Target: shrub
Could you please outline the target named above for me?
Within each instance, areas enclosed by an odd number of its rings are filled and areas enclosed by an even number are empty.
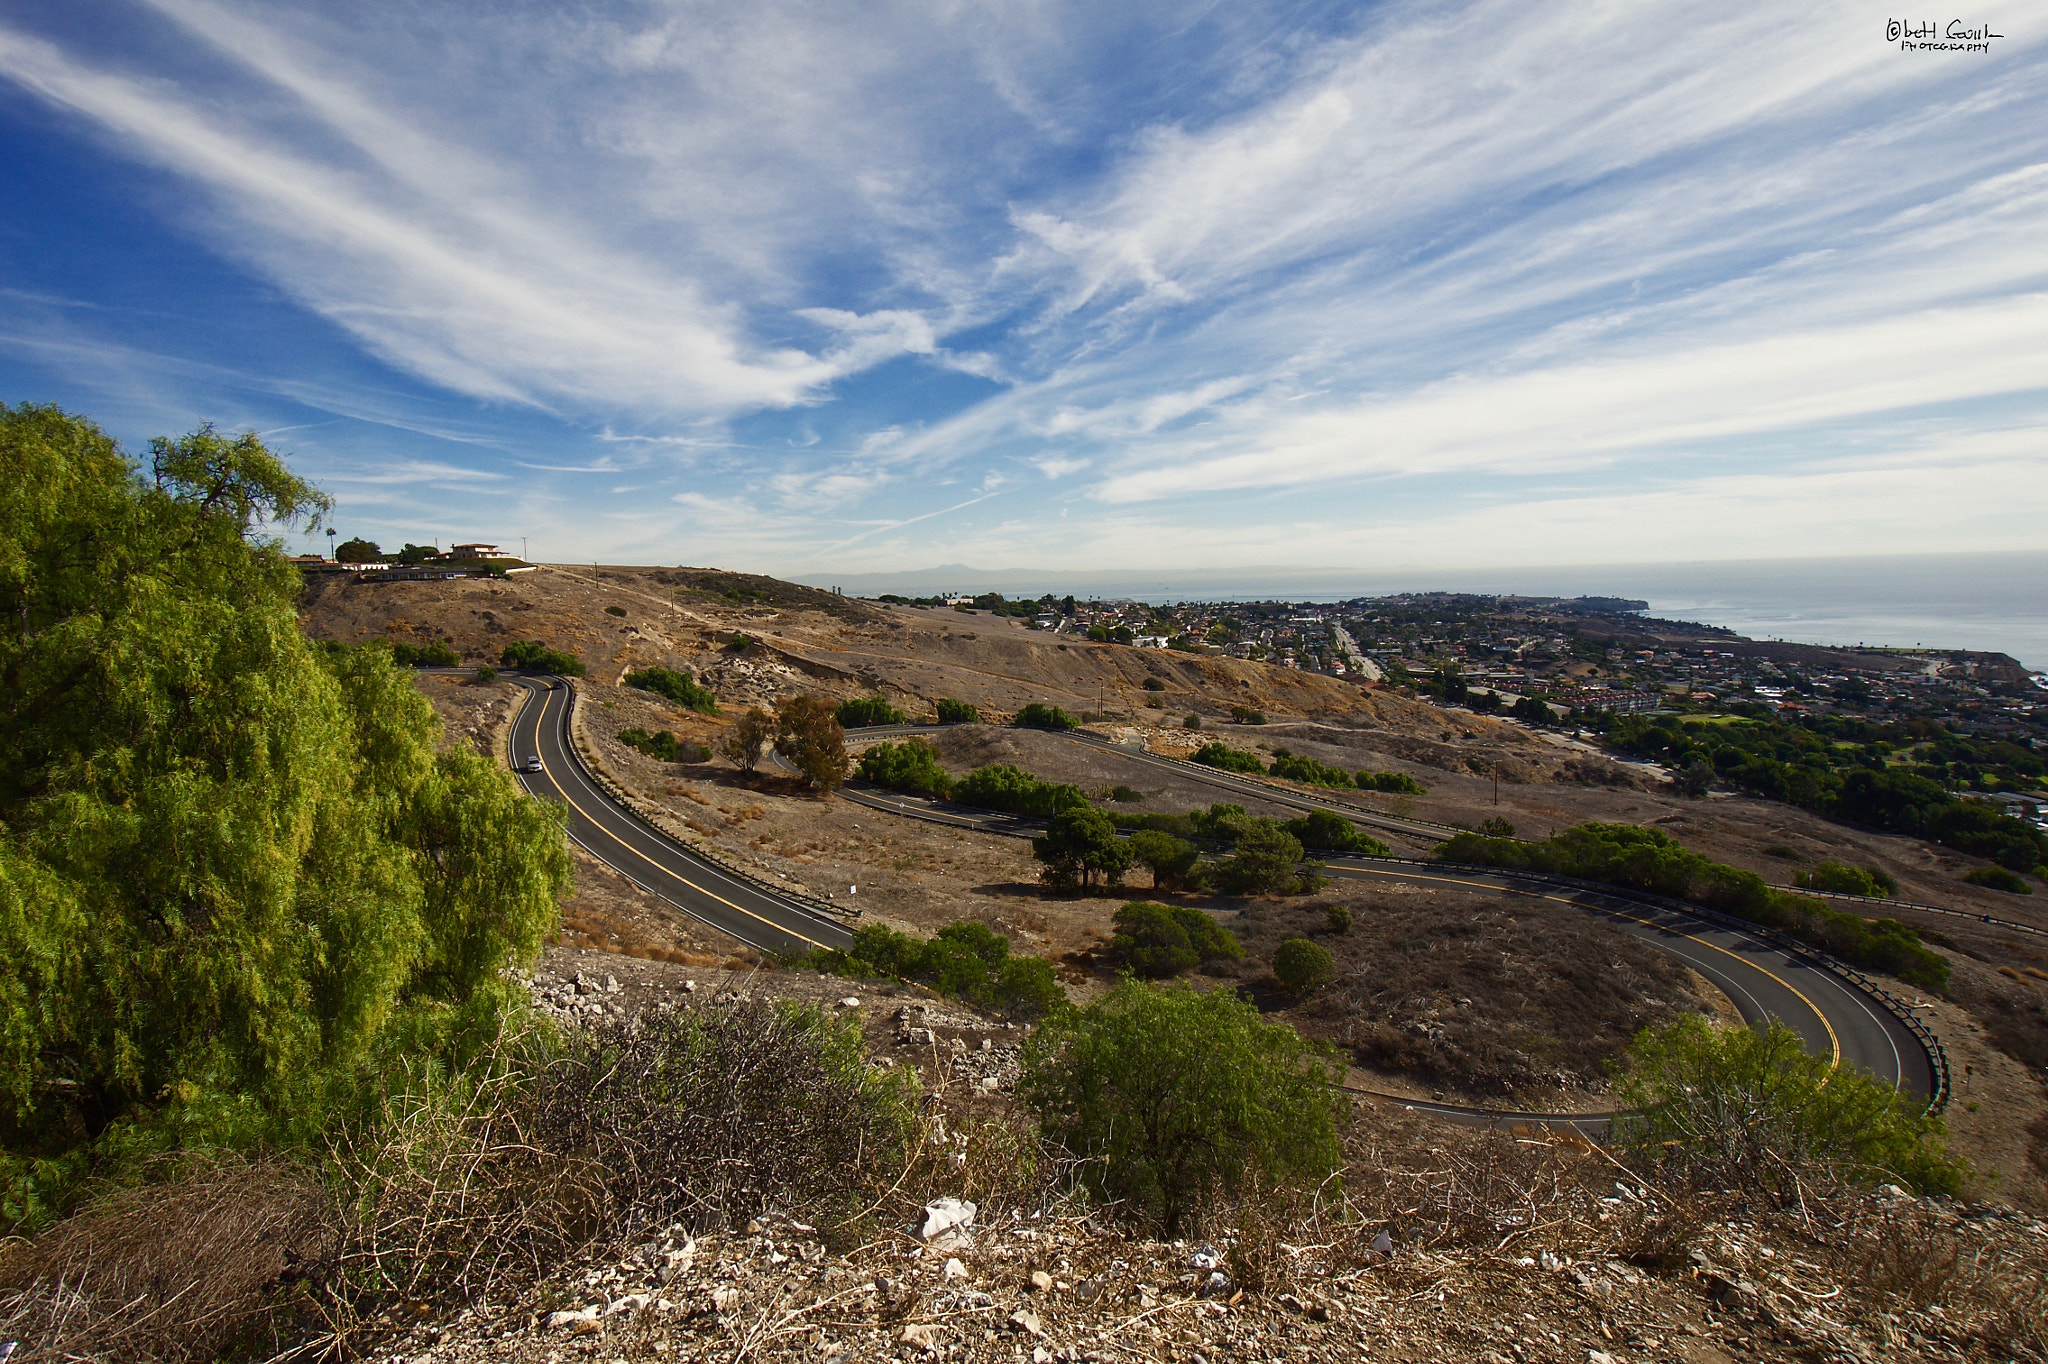
[[[1495,838],[1514,838],[1517,828],[1512,822],[1501,816],[1493,816],[1483,821],[1478,830],[1484,836]]]
[[[1802,888],[1875,898],[1888,898],[1896,895],[1898,888],[1895,878],[1878,868],[1858,868],[1827,859],[1818,864],[1811,873],[1794,873],[1795,884]]]
[[[903,712],[890,705],[884,697],[878,696],[841,701],[836,710],[836,719],[844,729],[904,724],[906,718]]]
[[[1119,784],[1111,788],[1108,798],[1113,802],[1121,804],[1131,804],[1144,803],[1146,797],[1143,792],[1127,785]]]
[[[1863,1072],[1808,1052],[1798,1034],[1778,1022],[1761,1031],[1738,1027],[1719,1034],[1693,1014],[1637,1037],[1632,1049],[1632,1065],[1617,1087],[1617,1097],[1628,1112],[1616,1120],[1616,1139],[1642,1163],[1677,1175],[1695,1186],[1765,1191],[1778,1198],[1796,1197],[1799,1174],[1820,1168],[1857,1182],[1894,1181],[1925,1193],[1955,1193],[1967,1175],[1967,1167],[1945,1151],[1941,1121],[1923,1115],[1908,1096]]]
[[[1327,1185],[1340,1164],[1333,1084],[1342,1072],[1325,1049],[1305,1043],[1290,1027],[1262,1022],[1255,1008],[1227,989],[1201,995],[1183,985],[1157,987],[1130,981],[1083,1010],[1052,1021],[1027,1042],[1019,1094],[1036,1110],[1043,1133],[1077,1158],[1080,1177],[1095,1196],[1168,1239],[1189,1228],[1219,1196],[1254,1182],[1267,1189]]]
[[[1358,855],[1381,857],[1391,856],[1391,850],[1382,842],[1361,832],[1355,824],[1336,812],[1327,810],[1315,810],[1285,823],[1284,828],[1306,848],[1321,848]]]
[[[1152,692],[1162,692],[1166,690],[1166,683],[1161,679],[1155,676],[1151,676],[1146,678],[1142,685],[1145,690]]]
[[[1200,730],[1203,726],[1201,717],[1197,714],[1188,714],[1183,720],[1183,728],[1189,730]]]
[[[1348,933],[1353,926],[1354,920],[1352,912],[1348,907],[1341,905],[1331,905],[1326,912],[1326,921],[1331,932],[1341,935]]]
[[[934,704],[939,724],[970,724],[979,723],[981,718],[978,709],[971,704],[951,698],[941,698]]]
[[[934,798],[945,798],[953,788],[953,780],[938,763],[936,750],[920,737],[901,743],[884,743],[871,746],[863,756],[857,770],[861,777],[887,789]]]
[[[1194,889],[1199,880],[1199,851],[1193,843],[1167,832],[1151,829],[1139,829],[1126,840],[1134,862],[1147,868],[1152,873],[1154,890],[1164,892]]]
[[[671,731],[663,730],[651,734],[636,727],[620,731],[617,736],[619,741],[658,761],[670,763],[703,762],[711,756],[709,749],[692,741],[678,739]]]
[[[474,676],[474,681],[479,684],[489,685],[495,682],[499,674],[497,668],[487,665],[477,667]]]
[[[1128,902],[1113,917],[1113,955],[1119,964],[1141,978],[1162,979],[1207,962],[1242,959],[1244,951],[1233,936],[1210,916],[1195,908],[1146,902]]]
[[[975,769],[953,786],[952,799],[965,803],[1048,819],[1064,810],[1086,807],[1089,802],[1079,786],[1046,782],[1011,764],[991,764]]]
[[[1275,820],[1248,817],[1235,837],[1232,854],[1217,867],[1216,882],[1228,892],[1240,895],[1284,895],[1308,893],[1324,884],[1318,867],[1303,868],[1303,849],[1301,843]]]
[[[622,606],[614,605],[609,605],[604,608],[605,613],[612,616],[622,618],[627,614],[626,610]]]
[[[1236,723],[1250,725],[1263,725],[1267,723],[1267,718],[1264,713],[1254,708],[1242,705],[1231,705],[1231,716]]]
[[[1062,731],[1068,731],[1078,727],[1079,721],[1058,707],[1035,702],[1025,705],[1015,716],[1013,724],[1017,726]]]
[[[1275,749],[1275,758],[1268,770],[1271,775],[1322,787],[1337,789],[1350,789],[1356,784],[1350,774],[1307,757],[1291,754],[1287,749]]]
[[[1220,742],[1213,741],[1205,744],[1191,756],[1191,761],[1221,770],[1252,774],[1262,774],[1265,770],[1265,764],[1256,754],[1243,750],[1232,748]]]
[[[1077,807],[1064,809],[1053,815],[1046,834],[1033,839],[1033,854],[1044,866],[1043,877],[1056,890],[1068,893],[1090,889],[1099,877],[1108,888],[1120,887],[1123,874],[1133,859],[1133,850],[1117,836],[1115,828],[1106,815],[1085,803]]]
[[[1298,938],[1284,941],[1275,950],[1272,962],[1273,974],[1287,994],[1300,998],[1314,990],[1335,980],[1337,971],[1335,959],[1327,948],[1311,940]]]
[[[1374,772],[1362,770],[1355,775],[1356,786],[1362,790],[1372,790],[1391,794],[1414,795],[1426,795],[1426,788],[1413,777],[1395,772]]]
[[[574,654],[553,649],[538,641],[520,641],[507,645],[501,654],[500,666],[575,677],[586,677],[586,667]]]
[[[934,939],[919,939],[874,923],[858,930],[851,946],[843,952],[826,949],[810,954],[805,963],[815,968],[858,977],[881,975],[926,985],[945,995],[1028,1019],[1044,1018],[1067,1004],[1051,963],[1040,957],[1010,954],[1010,940],[972,921],[957,921],[942,928]]]
[[[706,715],[718,715],[714,694],[696,682],[689,673],[660,667],[628,672],[624,679],[625,685],[657,694],[689,710]]]
[[[391,646],[393,664],[398,666],[417,667],[454,667],[460,665],[460,658],[448,644],[438,641],[416,646],[402,641],[394,641]]]
[[[1810,898],[1773,890],[1756,874],[1716,863],[1683,847],[1663,831],[1627,825],[1589,824],[1576,826],[1542,842],[1522,843],[1466,831],[1436,849],[1438,860],[1550,872],[1690,901],[1783,932],[1834,953],[1852,964],[1881,970],[1927,989],[1944,992],[1951,971],[1946,960],[1920,944],[1917,930],[1892,920],[1867,920]]]
[[[2032,888],[2024,878],[2002,866],[1992,865],[1973,869],[1961,878],[1968,883],[2014,894],[2029,895],[2033,893]]]

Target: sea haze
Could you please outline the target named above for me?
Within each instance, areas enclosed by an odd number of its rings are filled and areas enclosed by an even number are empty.
[[[1276,599],[1326,601],[1399,592],[1440,591],[1543,596],[1607,595],[1646,600],[1650,615],[1722,626],[1751,637],[1821,644],[1943,648],[2004,652],[2034,670],[2048,670],[2048,551],[1429,571],[1392,569],[1246,571],[1229,575],[1036,572],[1027,569],[981,570],[955,565],[915,572],[838,578],[832,585],[868,596],[890,591],[919,595],[949,590],[1035,595],[1048,591],[1151,601]]]

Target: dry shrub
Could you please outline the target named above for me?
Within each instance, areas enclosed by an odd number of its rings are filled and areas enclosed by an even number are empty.
[[[2048,1246],[2036,1235],[1999,1235],[1995,1221],[1986,1233],[1948,1207],[1909,1200],[1874,1206],[1867,1200],[1846,1196],[1828,1201],[1829,1231],[1818,1246],[1844,1281],[1858,1284],[1874,1295],[1865,1312],[1940,1307],[1945,1328],[1965,1345],[1994,1358],[2048,1358]]]
[[[162,1182],[116,1192],[31,1243],[14,1243],[0,1260],[0,1337],[22,1342],[16,1360],[113,1359],[178,1361],[216,1358],[236,1351],[272,1355],[296,1331],[302,1313],[315,1305],[318,1283],[342,1239],[337,1209],[317,1174],[287,1161],[218,1155],[188,1161]]]

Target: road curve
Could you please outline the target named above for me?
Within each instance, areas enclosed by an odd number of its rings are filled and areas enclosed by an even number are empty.
[[[1752,1026],[1776,1019],[1797,1031],[1812,1052],[1855,1066],[1928,1102],[1940,1098],[1939,1068],[1927,1045],[1885,1004],[1816,955],[1661,897],[1561,878],[1494,869],[1383,859],[1336,858],[1325,867],[1332,877],[1545,898],[1603,916],[1625,931],[1683,961],[1722,990]],[[891,793],[854,781],[841,791],[847,799],[880,811],[1009,837],[1030,837],[1043,830],[1043,821]],[[1485,1109],[1372,1095],[1450,1117],[1593,1127],[1605,1124],[1609,1114],[1566,1115]],[[1294,795],[1247,782],[1263,798]],[[892,727],[889,733],[918,733],[914,727]],[[858,737],[883,737],[874,730],[862,730]]]
[[[851,931],[799,903],[700,858],[620,805],[590,777],[573,751],[568,725],[575,691],[563,678],[514,674],[506,677],[527,691],[510,729],[508,749],[515,776],[531,795],[560,803],[566,810],[569,836],[589,853],[637,885],[710,926],[760,950],[785,957],[820,947],[846,947],[852,940]],[[544,771],[533,773],[520,770],[533,755],[541,758]]]

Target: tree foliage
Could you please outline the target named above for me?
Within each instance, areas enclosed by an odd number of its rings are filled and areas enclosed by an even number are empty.
[[[297,573],[265,531],[314,521],[326,503],[251,435],[229,440],[204,427],[183,441],[156,440],[144,475],[93,425],[52,408],[0,409],[0,664],[9,706],[0,728],[0,1129],[6,1222],[45,1217],[99,1156],[199,1142],[286,1141],[320,1128],[396,1057],[429,1053],[458,1063],[494,1034],[519,993],[502,972],[536,953],[571,874],[559,818],[465,746],[440,752],[434,711],[383,649],[309,645],[296,626]]]
[[[952,698],[939,698],[934,705],[939,724],[970,724],[979,723],[981,718],[978,709],[971,704]]]
[[[1337,973],[1335,959],[1326,947],[1309,939],[1296,938],[1283,941],[1275,950],[1272,962],[1273,974],[1287,994],[1300,998],[1335,979]]]
[[[1104,813],[1086,804],[1064,809],[1053,815],[1046,833],[1033,840],[1033,854],[1044,866],[1043,876],[1049,886],[1064,893],[1089,890],[1099,882],[1110,889],[1119,886],[1133,856],[1131,848],[1118,837],[1115,827]]]
[[[943,995],[1033,1020],[1043,1018],[1065,1007],[1068,1001],[1050,962],[1040,956],[1012,955],[1010,940],[977,922],[959,920],[940,929],[933,939],[920,939],[874,923],[860,928],[847,950],[821,949],[806,958],[806,965],[856,977],[886,976],[927,985]]]
[[[894,707],[884,698],[877,696],[844,700],[839,703],[835,713],[838,723],[845,729],[903,724],[906,719],[905,713]]]
[[[1556,873],[1687,900],[1791,935],[1832,952],[1854,965],[1880,970],[1931,990],[1944,991],[1951,971],[1946,960],[1922,945],[1914,928],[1890,919],[1867,920],[1808,897],[1772,889],[1756,874],[1717,863],[1687,849],[1661,830],[1597,823],[1572,827],[1545,841],[1527,843],[1463,832],[1436,849],[1438,860]]]
[[[1379,840],[1363,833],[1352,821],[1331,810],[1313,810],[1302,816],[1286,822],[1284,828],[1306,848],[1326,849],[1360,856],[1387,857],[1392,855],[1388,846]]]
[[[680,740],[671,730],[659,730],[651,734],[639,727],[621,730],[617,736],[618,741],[658,761],[670,763],[702,762],[710,756],[710,749],[689,740]]]
[[[450,645],[441,641],[431,641],[423,645],[415,645],[405,641],[392,641],[390,645],[392,660],[397,666],[412,667],[454,667],[460,665],[461,658]]]
[[[1352,776],[1348,773],[1309,757],[1293,754],[1284,748],[1275,750],[1275,758],[1268,770],[1272,775],[1312,785],[1336,789],[1351,789],[1355,784]]]
[[[688,710],[707,715],[719,714],[713,693],[695,681],[690,673],[661,667],[630,671],[624,678],[625,685],[657,694]]]
[[[1039,728],[1057,731],[1068,731],[1078,727],[1079,721],[1058,707],[1035,702],[1026,704],[1016,715],[1012,723],[1019,727]]]
[[[365,563],[380,562],[383,558],[383,552],[376,542],[356,537],[339,543],[334,552],[334,556],[337,561],[343,563]]]
[[[1147,979],[1163,979],[1212,961],[1243,959],[1244,951],[1235,938],[1212,917],[1193,907],[1172,906],[1151,902],[1128,902],[1113,915],[1113,955],[1120,967]]]
[[[1063,811],[1088,807],[1087,797],[1079,787],[1071,784],[1046,782],[1011,764],[990,764],[973,770],[953,787],[952,798],[963,803],[1048,819]]]
[[[847,777],[851,764],[844,743],[844,730],[836,718],[832,705],[821,697],[805,695],[793,698],[780,708],[776,721],[775,744],[777,750],[790,760],[819,792],[828,793],[838,788]]]
[[[1219,741],[1212,741],[1205,744],[1191,756],[1190,761],[1222,770],[1250,774],[1264,774],[1265,764],[1255,753],[1230,747]]]
[[[1254,1007],[1226,989],[1199,995],[1183,984],[1162,987],[1129,980],[1085,1009],[1052,1020],[1027,1043],[1019,1093],[1036,1110],[1043,1132],[1082,1161],[1078,1168],[1096,1196],[1168,1238],[1184,1232],[1218,1199],[1255,1181],[1265,1188],[1330,1182],[1340,1163],[1333,1085],[1342,1072],[1325,1049],[1306,1043],[1288,1026],[1263,1022]]]
[[[1760,1190],[1793,1198],[1800,1172],[1818,1166],[1860,1182],[1896,1182],[1924,1193],[1954,1194],[1968,1174],[1967,1166],[1946,1152],[1940,1120],[1923,1115],[1908,1096],[1863,1072],[1809,1052],[1796,1032],[1777,1022],[1762,1030],[1739,1028],[1717,1033],[1695,1014],[1659,1030],[1643,1032],[1632,1045],[1632,1064],[1615,1091],[1626,1112],[1616,1121],[1618,1142],[1642,1160],[1704,1187]]]
[[[587,671],[585,665],[572,653],[555,649],[539,641],[515,641],[505,647],[501,654],[500,666],[573,677],[584,677]]]
[[[1167,892],[1197,889],[1202,879],[1199,873],[1200,853],[1195,844],[1168,832],[1152,829],[1139,829],[1129,836],[1128,845],[1134,863],[1143,866],[1152,874],[1154,891]]]
[[[1802,888],[1873,898],[1888,898],[1896,896],[1899,888],[1896,879],[1882,869],[1873,867],[1855,867],[1833,860],[1823,860],[1810,872],[1795,873],[1794,883]]]
[[[757,768],[775,734],[776,728],[775,718],[756,706],[748,710],[726,733],[720,743],[720,752],[743,771],[751,773]]]
[[[1412,776],[1393,772],[1376,772],[1361,770],[1353,778],[1359,790],[1371,790],[1392,794],[1421,795],[1426,793],[1426,788]]]
[[[857,769],[862,778],[888,789],[937,799],[946,797],[953,788],[953,780],[939,763],[936,750],[923,738],[913,738],[901,743],[883,743],[872,745],[863,755]]]

